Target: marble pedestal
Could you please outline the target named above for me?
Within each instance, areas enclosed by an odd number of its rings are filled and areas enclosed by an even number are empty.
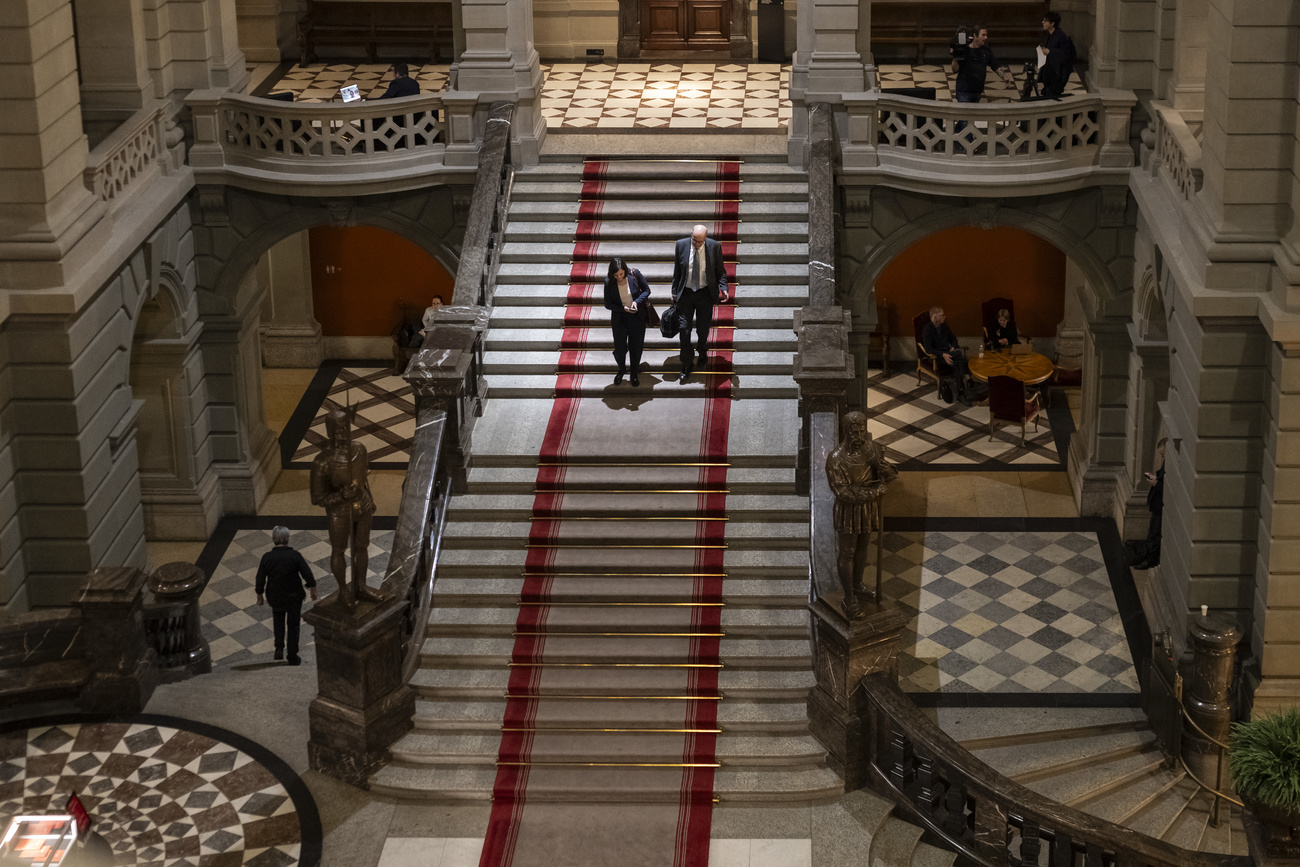
[[[309,760],[311,768],[365,789],[370,775],[389,760],[388,746],[412,727],[415,704],[414,692],[402,681],[401,623],[407,600],[394,599],[377,603],[359,602],[354,613],[341,604],[336,592],[303,615],[314,628],[318,671],[318,695],[309,708]]]
[[[846,792],[862,788],[869,783],[867,740],[871,735],[867,721],[858,712],[854,697],[862,678],[873,673],[884,672],[896,677],[901,634],[909,618],[905,612],[893,605],[868,605],[865,615],[850,621],[820,600],[809,605],[814,618],[814,660],[817,685],[809,692],[808,709],[811,732],[828,750],[827,765],[844,777]]]
[[[129,714],[142,712],[159,681],[157,655],[147,644],[143,619],[143,591],[147,577],[143,571],[129,567],[98,568],[90,573],[79,597],[72,606],[80,611],[84,646],[87,650],[90,676],[78,698],[78,709],[91,713]]]

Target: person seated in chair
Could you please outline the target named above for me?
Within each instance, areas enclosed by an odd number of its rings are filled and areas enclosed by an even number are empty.
[[[1002,308],[997,311],[997,321],[994,327],[990,330],[989,339],[992,346],[997,351],[1020,343],[1017,326],[1008,309]]]
[[[965,354],[952,331],[945,323],[946,317],[943,308],[935,306],[930,309],[930,323],[925,326],[922,332],[922,344],[926,352],[950,367],[952,374],[951,386],[958,400],[966,407],[972,404],[973,381],[970,387],[967,383],[970,377]]]

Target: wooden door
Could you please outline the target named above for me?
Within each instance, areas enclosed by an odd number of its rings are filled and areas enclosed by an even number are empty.
[[[656,51],[729,50],[730,32],[730,0],[641,0],[642,51]]]

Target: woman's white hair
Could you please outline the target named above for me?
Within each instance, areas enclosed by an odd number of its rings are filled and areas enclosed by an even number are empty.
[[[275,526],[271,532],[271,537],[274,545],[287,545],[290,539],[290,531],[285,526]]]

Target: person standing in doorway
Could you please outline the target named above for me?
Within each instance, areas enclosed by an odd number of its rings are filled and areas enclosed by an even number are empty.
[[[707,238],[707,228],[700,223],[693,227],[692,235],[676,242],[675,257],[671,294],[679,319],[679,330],[681,371],[680,382],[685,382],[691,373],[694,356],[691,343],[691,330],[693,320],[697,333],[699,367],[707,365],[707,340],[712,321],[714,304],[728,300],[728,287],[721,244],[715,240]]]
[[[258,606],[270,603],[273,616],[274,660],[284,660],[287,646],[289,665],[300,665],[299,646],[301,606],[306,595],[305,586],[314,602],[317,598],[316,583],[308,565],[300,553],[289,546],[290,532],[285,526],[277,526],[272,529],[273,548],[262,557],[256,576],[255,588]]]
[[[1147,495],[1147,501],[1150,517],[1147,539],[1137,545],[1137,555],[1132,565],[1134,569],[1144,570],[1153,568],[1160,564],[1163,508],[1163,491],[1167,438],[1162,438],[1157,444],[1155,457],[1159,468],[1154,472],[1144,472],[1144,477],[1151,486]]]

